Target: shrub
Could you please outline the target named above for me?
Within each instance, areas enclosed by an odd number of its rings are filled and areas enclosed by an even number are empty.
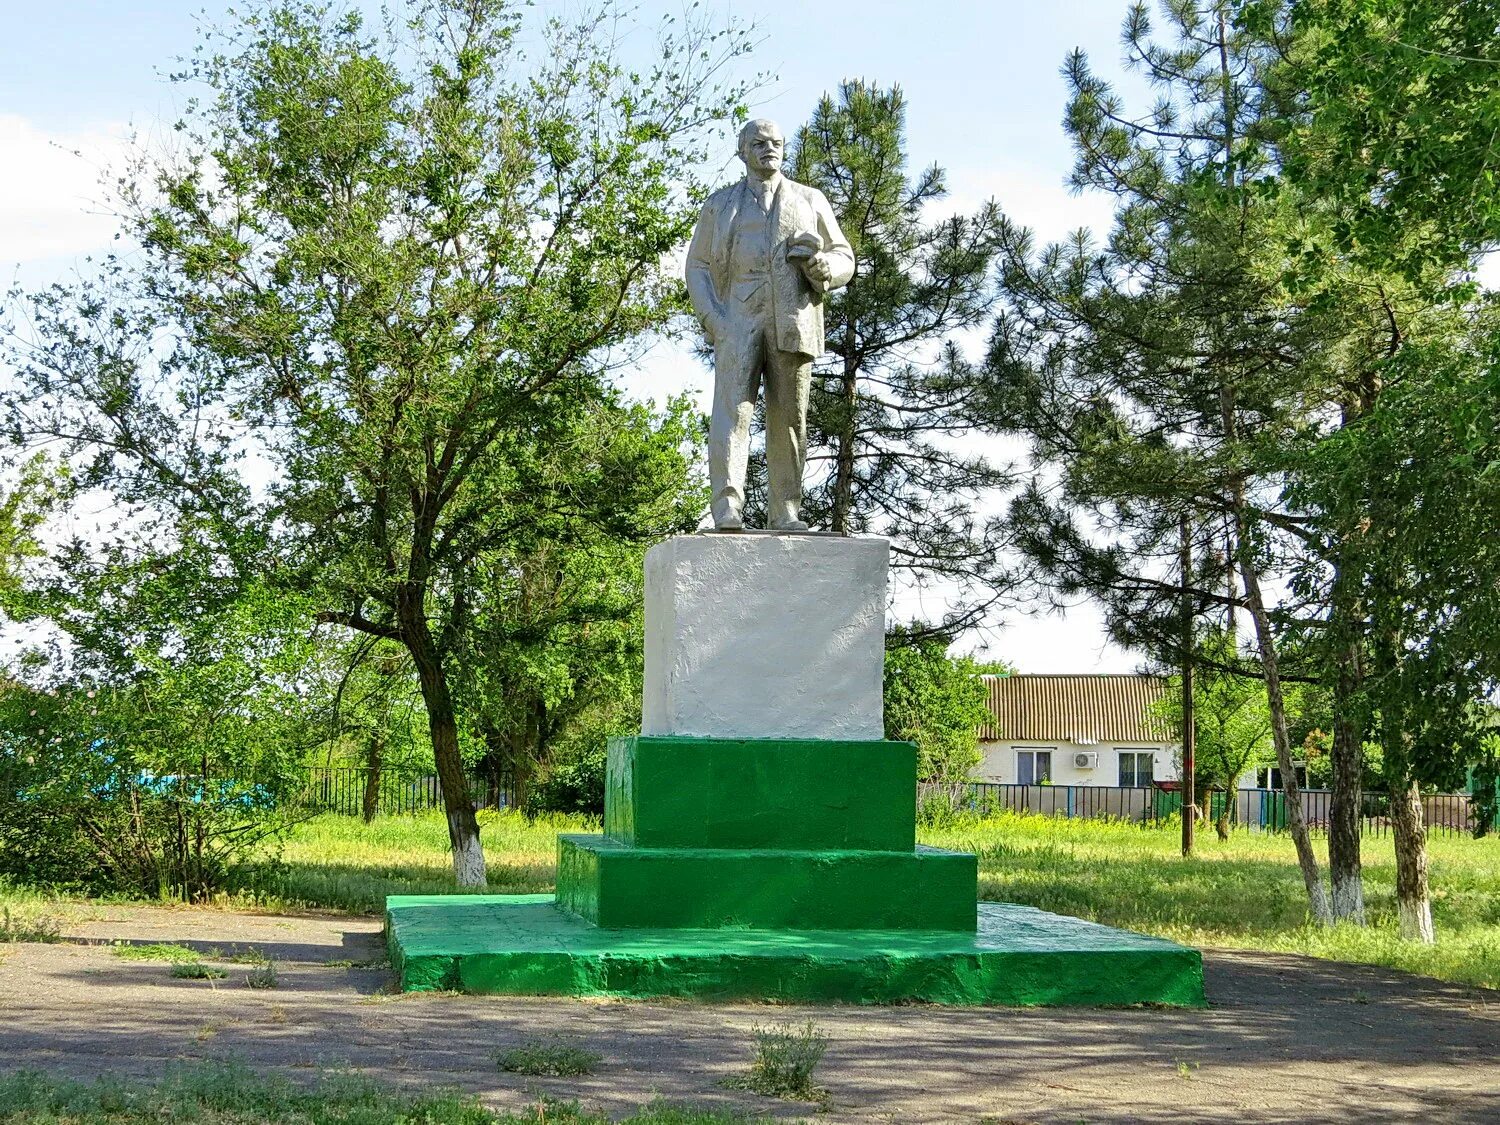
[[[24,882],[93,891],[202,901],[225,886],[232,870],[283,837],[298,816],[292,799],[300,780],[289,764],[262,750],[262,741],[275,733],[251,731],[253,714],[224,719],[218,729],[200,732],[197,745],[177,743],[162,728],[160,685],[96,691],[62,685],[43,693],[12,684],[0,689],[0,875]]]
[[[577,814],[603,816],[607,749],[602,745],[597,745],[554,764],[548,773],[531,787],[524,812],[530,817],[548,813]]]

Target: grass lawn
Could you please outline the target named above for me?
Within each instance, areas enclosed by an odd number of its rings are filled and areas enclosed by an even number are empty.
[[[1390,966],[1458,982],[1500,987],[1500,838],[1434,837],[1429,844],[1438,945],[1426,948],[1397,938],[1393,899],[1394,863],[1390,839],[1368,839],[1364,846],[1367,905],[1374,925],[1323,930],[1308,927],[1304,893],[1289,837],[1236,832],[1226,844],[1203,832],[1195,859],[1181,860],[1175,831],[1124,824],[1007,814],[920,833],[922,842],[979,854],[980,899],[1017,902],[1201,946],[1283,951]],[[381,817],[368,826],[357,818],[325,814],[297,828],[279,864],[249,874],[238,892],[224,898],[223,905],[279,910],[317,908],[378,914],[388,893],[453,893],[444,819],[437,813],[411,817]],[[492,894],[551,891],[555,875],[555,837],[561,831],[599,831],[588,819],[559,817],[530,823],[512,813],[480,814]],[[8,921],[14,940],[41,940],[56,932],[58,905],[44,894],[0,884],[0,932]]]
[[[443,1092],[412,1094],[357,1079],[330,1079],[303,1087],[236,1067],[208,1065],[183,1069],[156,1083],[146,1084],[103,1079],[96,1083],[75,1083],[25,1072],[0,1078],[0,1120],[15,1125],[126,1125],[188,1120],[213,1125],[269,1125],[291,1122],[314,1125],[608,1125],[609,1118],[592,1114],[574,1104],[545,1100],[519,1114],[491,1112],[464,1095]],[[652,1103],[618,1125],[724,1125],[768,1120]]]
[[[1182,860],[1175,831],[1127,824],[1006,814],[919,834],[923,842],[978,854],[980,899],[1016,902],[1203,946],[1285,951],[1389,966],[1465,983],[1500,987],[1500,838],[1434,837],[1429,843],[1438,945],[1430,948],[1399,941],[1396,933],[1393,853],[1390,839],[1367,839],[1364,846],[1367,905],[1374,925],[1320,930],[1307,925],[1306,900],[1290,837],[1237,832],[1224,844],[1210,831],[1201,834],[1195,859]],[[377,913],[386,894],[453,892],[444,820],[437,813],[413,817],[382,817],[366,827],[358,818],[324,815],[300,827],[287,846],[281,870],[256,879],[256,893],[265,906],[316,906]],[[482,831],[493,893],[525,893],[553,890],[556,833],[600,830],[586,819],[559,817],[530,824],[513,813],[483,815]],[[1314,837],[1325,862],[1326,845]]]

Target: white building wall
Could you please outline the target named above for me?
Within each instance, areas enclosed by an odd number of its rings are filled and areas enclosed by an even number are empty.
[[[981,762],[970,773],[970,780],[996,783],[1019,784],[1017,772],[1018,751],[1052,750],[1051,785],[1114,787],[1119,784],[1119,753],[1153,751],[1153,780],[1164,781],[1178,779],[1178,747],[1170,743],[1109,744],[1104,743],[1087,745],[1066,741],[1048,743],[1002,742],[980,742]],[[1095,768],[1079,768],[1074,765],[1074,756],[1079,753],[1098,755]]]

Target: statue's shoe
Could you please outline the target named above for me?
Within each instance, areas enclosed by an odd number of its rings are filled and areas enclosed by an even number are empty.
[[[770,525],[770,530],[785,532],[792,532],[807,531],[810,527],[805,521],[797,520],[777,523]]]
[[[721,519],[715,519],[715,531],[739,531],[744,529],[743,519],[737,514],[727,515]]]

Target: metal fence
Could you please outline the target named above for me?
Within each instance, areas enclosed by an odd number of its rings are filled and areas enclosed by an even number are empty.
[[[1181,809],[1181,794],[1156,787],[1125,787],[1009,784],[973,782],[957,787],[921,786],[918,803],[934,798],[947,798],[963,807],[983,811],[1005,811],[1057,817],[1114,819],[1154,825],[1175,817]],[[1232,794],[1231,822],[1234,829],[1281,832],[1288,824],[1286,796],[1281,790],[1241,789]],[[1437,835],[1472,834],[1475,822],[1469,794],[1428,794],[1422,798],[1428,832]],[[1368,793],[1363,795],[1362,833],[1380,837],[1391,832],[1386,794]],[[1300,796],[1304,820],[1313,831],[1326,831],[1329,824],[1330,790],[1302,790]],[[1209,800],[1211,818],[1218,819],[1231,795],[1221,791],[1199,796],[1200,803]]]
[[[364,810],[372,770],[359,767],[309,767],[301,801],[307,807],[348,815],[361,815]],[[377,812],[386,815],[418,813],[443,807],[441,785],[436,774],[385,769],[378,771],[373,795]],[[486,776],[470,774],[468,780],[470,792],[478,808],[506,808],[513,804],[513,788],[507,779],[495,780]]]

